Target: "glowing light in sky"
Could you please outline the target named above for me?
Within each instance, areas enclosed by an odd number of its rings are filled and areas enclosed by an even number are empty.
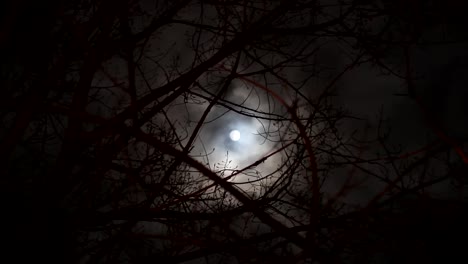
[[[236,141],[238,141],[240,138],[240,132],[237,130],[232,130],[229,135],[231,139],[231,140]]]

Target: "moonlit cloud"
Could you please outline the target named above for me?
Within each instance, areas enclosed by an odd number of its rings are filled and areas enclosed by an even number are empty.
[[[199,134],[190,154],[215,172],[226,170],[224,174],[225,177],[252,164],[281,147],[277,142],[279,138],[278,125],[272,122],[247,116],[230,110],[222,106],[218,105],[211,109]],[[263,92],[253,91],[254,87],[248,87],[242,82],[234,81],[225,97],[227,100],[258,111],[271,112],[275,105],[271,98],[267,99],[267,94]],[[179,105],[172,107],[168,113],[171,120],[176,121],[190,135],[209,104],[207,100],[199,100],[197,104]],[[255,180],[271,173],[276,170],[281,163],[282,157],[281,152],[229,180],[241,184],[237,185],[246,191],[251,191],[253,187],[245,182],[251,180]],[[236,141],[230,137],[233,131],[239,131],[240,139]],[[270,182],[274,175],[264,179],[263,183]],[[188,119],[190,125],[185,125]],[[244,112],[249,113],[244,108]],[[239,109],[241,107],[233,107]]]

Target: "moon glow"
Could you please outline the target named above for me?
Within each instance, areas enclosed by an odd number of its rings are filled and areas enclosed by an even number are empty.
[[[241,136],[239,131],[237,130],[232,130],[229,135],[231,140],[236,141],[237,141],[240,139],[240,135]]]

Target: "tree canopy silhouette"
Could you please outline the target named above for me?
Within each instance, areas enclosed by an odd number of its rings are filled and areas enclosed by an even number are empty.
[[[424,91],[440,82],[426,81],[421,52],[436,46],[451,50],[454,44],[463,46],[466,39],[459,26],[466,5],[456,1],[302,0],[199,0],[94,0],[68,1],[11,1],[4,4],[0,29],[2,102],[0,140],[2,199],[5,250],[19,261],[45,258],[60,263],[344,263],[437,262],[460,256],[463,250],[449,235],[465,233],[467,168],[466,133],[444,120],[443,115],[465,110],[460,104],[443,110],[437,95],[429,98]],[[403,100],[419,117],[409,120],[423,132],[410,143],[393,129],[411,134],[412,124],[401,129],[385,111],[362,115],[350,106],[360,103],[345,94],[360,95],[361,105],[376,100],[356,87],[367,84],[352,78],[358,71],[368,71],[369,79],[379,78],[393,84],[390,100]],[[450,81],[453,87],[443,99],[447,108],[457,92],[459,83]],[[444,64],[447,70],[464,68],[462,62]],[[229,133],[236,129],[239,140],[229,140]]]

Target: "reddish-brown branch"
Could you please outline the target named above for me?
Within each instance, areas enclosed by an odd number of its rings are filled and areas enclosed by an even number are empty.
[[[440,127],[439,125],[435,123],[431,117],[430,113],[424,104],[421,100],[416,94],[414,85],[412,77],[412,68],[409,51],[409,46],[406,46],[404,50],[405,51],[406,67],[406,79],[408,92],[415,101],[417,105],[423,114],[425,120],[428,125],[439,138],[451,146],[459,156],[464,163],[468,165],[468,155],[464,152],[462,147],[454,140],[448,136],[446,134]]]
[[[296,233],[291,232],[280,222],[264,211],[259,208],[258,207],[255,202],[245,195],[233,185],[225,180],[197,161],[186,154],[170,145],[160,141],[156,138],[139,130],[133,131],[137,140],[144,142],[155,147],[161,151],[174,157],[182,159],[186,163],[199,171],[219,186],[221,187],[242,203],[248,211],[250,211],[263,222],[271,227],[283,236],[288,239],[293,243],[305,250],[308,249],[307,243],[305,239]]]

